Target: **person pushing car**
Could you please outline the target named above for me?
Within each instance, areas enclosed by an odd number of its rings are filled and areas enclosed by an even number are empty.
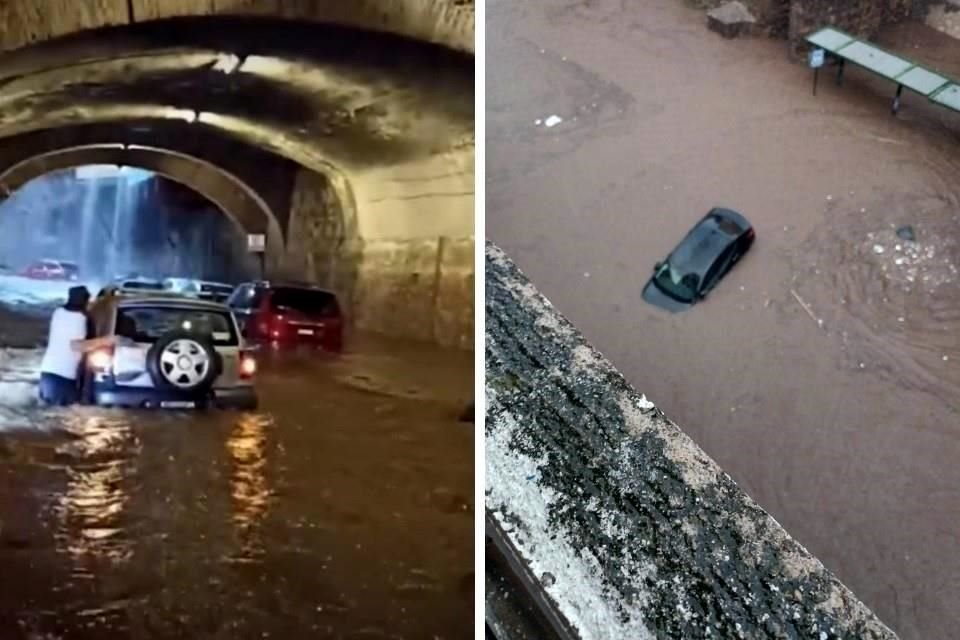
[[[113,345],[115,341],[112,337],[93,338],[93,322],[87,312],[90,294],[85,286],[69,288],[67,303],[56,309],[51,318],[48,341],[40,369],[39,397],[42,402],[55,406],[68,406],[80,401],[79,380],[84,357],[89,352],[105,346]]]

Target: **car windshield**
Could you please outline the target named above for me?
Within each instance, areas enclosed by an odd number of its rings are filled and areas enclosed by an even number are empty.
[[[667,295],[682,302],[692,302],[696,296],[696,286],[699,278],[694,274],[684,274],[677,271],[668,261],[662,264],[655,274],[653,280],[656,286]]]
[[[326,291],[303,288],[285,287],[275,288],[271,300],[271,306],[278,311],[289,310],[312,316],[328,316],[337,314],[338,307],[335,295]]]
[[[189,331],[209,336],[216,346],[234,346],[239,343],[230,314],[226,311],[217,311],[157,306],[137,306],[117,309],[115,332],[117,336],[125,337],[140,343],[153,343],[163,335],[172,331]]]

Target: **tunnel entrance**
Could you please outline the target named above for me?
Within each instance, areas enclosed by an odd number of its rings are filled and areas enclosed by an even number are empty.
[[[88,165],[54,171],[29,181],[0,205],[0,303],[10,312],[38,317],[65,298],[68,288],[83,283],[94,293],[105,286],[131,280],[146,288],[175,289],[201,282],[221,283],[227,292],[235,283],[261,276],[258,258],[248,252],[246,231],[202,194],[178,182],[148,170],[118,165]],[[43,329],[42,325],[29,332],[28,343]]]

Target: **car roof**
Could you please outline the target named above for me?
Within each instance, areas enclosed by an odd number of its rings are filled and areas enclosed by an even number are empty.
[[[302,289],[307,290],[330,294],[336,296],[336,292],[316,284],[292,281],[251,281],[242,283],[236,286],[253,286],[259,288],[275,289],[280,288]]]
[[[196,310],[226,312],[230,311],[229,307],[221,303],[201,300],[174,295],[144,295],[142,296],[124,296],[114,299],[114,303],[121,308],[152,307],[162,307],[189,310]]]
[[[721,229],[722,221],[718,221],[712,212],[701,220],[678,245],[670,255],[670,263],[679,270],[704,276],[720,254],[735,242],[736,237]]]

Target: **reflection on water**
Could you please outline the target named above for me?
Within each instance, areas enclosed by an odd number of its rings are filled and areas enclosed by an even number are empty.
[[[0,433],[0,639],[147,640],[182,638],[298,638],[302,637],[471,638],[473,625],[473,429],[456,421],[464,399],[471,396],[472,356],[425,352],[419,345],[413,350],[350,355],[341,359],[278,359],[265,367],[259,382],[263,411],[251,414],[214,411],[192,414],[91,409],[25,413],[34,429]]]
[[[63,426],[66,432],[75,439],[57,448],[57,456],[69,463],[64,466],[67,479],[66,487],[62,494],[53,494],[52,510],[61,524],[54,537],[57,550],[71,558],[74,577],[93,577],[100,563],[121,563],[129,560],[133,552],[132,544],[124,530],[123,513],[129,501],[129,478],[135,476],[140,444],[125,421],[89,414],[69,414]]]
[[[237,419],[226,445],[233,467],[230,480],[233,503],[233,519],[241,548],[234,558],[240,561],[253,559],[262,556],[264,549],[259,527],[269,507],[270,495],[266,473],[267,467],[267,432],[273,422],[269,416],[257,414],[244,414]]]

